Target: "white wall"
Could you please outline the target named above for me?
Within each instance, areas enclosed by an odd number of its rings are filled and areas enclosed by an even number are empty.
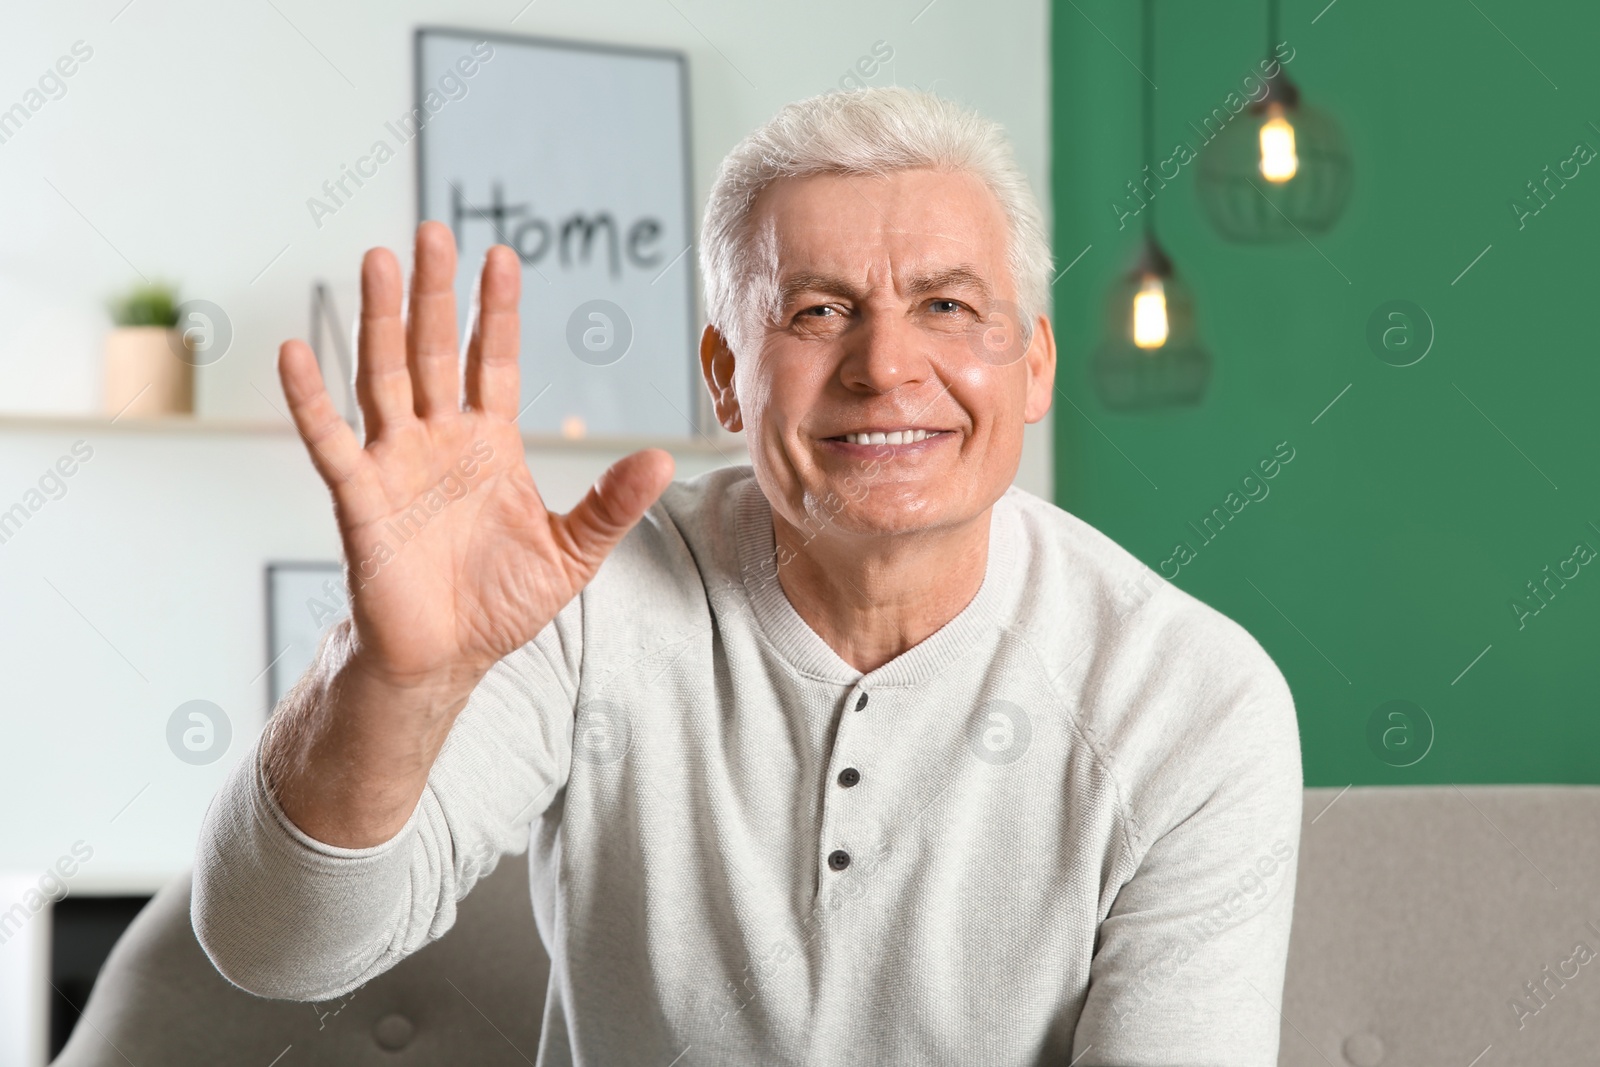
[[[419,23],[679,48],[690,56],[696,202],[702,201],[715,165],[732,143],[787,101],[830,88],[881,40],[895,59],[872,83],[917,84],[974,105],[1007,125],[1040,198],[1047,196],[1047,14],[1045,0],[764,3],[741,0],[481,0],[456,2],[214,4],[194,0],[101,1],[37,7],[0,37],[0,110],[11,105],[79,39],[94,54],[0,151],[0,411],[90,412],[97,409],[104,298],[143,275],[170,278],[228,311],[237,334],[227,358],[201,373],[199,404],[203,416],[269,423],[278,417],[258,390],[281,404],[272,363],[278,341],[305,333],[310,278],[328,277],[349,293],[363,249],[381,243],[405,252],[414,223],[414,160],[394,160],[318,231],[304,201],[370,144],[376,128],[411,104],[411,31]],[[0,553],[0,677],[5,681],[0,757],[0,871],[40,872],[82,839],[95,851],[71,882],[75,887],[157,884],[189,863],[195,831],[212,791],[264,718],[262,567],[270,559],[337,557],[327,500],[292,434],[273,429],[208,435],[83,425],[0,425],[0,508],[9,506],[80,437],[95,455]],[[165,748],[165,719],[178,704],[199,697],[219,703],[235,721],[231,757],[203,768],[182,764]],[[530,452],[535,473],[552,506],[568,506],[619,451],[598,447]],[[1020,484],[1049,495],[1049,426],[1031,427]],[[679,452],[683,476],[725,461],[716,451]]]
[[[340,549],[325,489],[308,463],[300,440],[289,430],[226,432],[153,431],[86,424],[0,429],[0,510],[8,508],[79,440],[93,453],[66,481],[66,493],[46,504],[0,547],[0,656],[5,682],[4,743],[0,745],[0,871],[37,875],[82,839],[93,854],[67,882],[73,887],[156,885],[188,862],[200,816],[227,768],[259,731],[267,712],[264,568],[269,561],[338,560]],[[166,721],[180,703],[206,699],[225,710],[234,735],[227,757],[203,767],[180,762],[167,747]],[[566,511],[621,451],[571,447],[528,456],[547,504]],[[725,463],[723,455],[705,449],[678,452],[678,475],[687,477]]]

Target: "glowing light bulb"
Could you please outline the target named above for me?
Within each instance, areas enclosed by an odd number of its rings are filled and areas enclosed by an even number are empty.
[[[1136,346],[1143,349],[1160,348],[1167,341],[1169,330],[1166,296],[1163,285],[1159,277],[1148,275],[1143,280],[1141,290],[1135,295],[1133,303],[1133,339]]]
[[[1298,168],[1294,128],[1285,117],[1281,105],[1273,104],[1269,112],[1271,117],[1260,128],[1259,136],[1261,157],[1260,170],[1266,180],[1276,183],[1287,182],[1295,176]]]

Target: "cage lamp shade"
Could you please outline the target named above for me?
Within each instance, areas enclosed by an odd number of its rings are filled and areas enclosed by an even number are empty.
[[[1176,274],[1169,258],[1152,236],[1146,239],[1132,268],[1118,279],[1109,295],[1103,340],[1095,352],[1092,368],[1095,386],[1103,404],[1110,410],[1133,411],[1199,404],[1210,378],[1211,358],[1202,345],[1197,332],[1192,293]]]
[[[1267,90],[1261,99],[1248,105],[1201,149],[1196,186],[1204,211],[1219,234],[1228,241],[1247,244],[1286,241],[1328,231],[1342,214],[1351,190],[1353,166],[1347,143],[1337,122],[1328,113],[1304,103],[1299,90],[1282,71],[1266,81]]]

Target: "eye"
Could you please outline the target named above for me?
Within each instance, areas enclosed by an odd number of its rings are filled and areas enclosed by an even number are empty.
[[[824,304],[805,307],[795,313],[791,321],[792,327],[813,332],[822,331],[831,332],[843,327],[847,311],[835,304]]]
[[[929,302],[929,309],[937,314],[946,315],[969,309],[960,301],[949,298],[935,298]]]

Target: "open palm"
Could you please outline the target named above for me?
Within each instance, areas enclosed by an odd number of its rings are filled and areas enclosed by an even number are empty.
[[[517,424],[520,263],[512,249],[495,245],[485,258],[462,392],[454,291],[456,256],[453,235],[439,222],[419,226],[408,316],[403,317],[399,262],[387,249],[373,249],[364,257],[356,391],[367,439],[363,446],[333,405],[309,347],[295,340],[280,348],[280,374],[291,412],[316,468],[332,493],[348,570],[352,606],[353,652],[365,669],[398,684],[481,676],[493,663],[530,640],[590,581],[609,552],[659,496],[672,477],[672,458],[659,448],[632,453],[612,466],[569,514],[547,511],[527,465]]]

